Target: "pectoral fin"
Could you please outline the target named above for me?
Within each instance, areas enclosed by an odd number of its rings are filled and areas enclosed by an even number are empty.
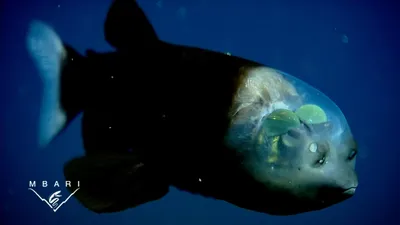
[[[99,213],[108,213],[121,211],[152,201],[162,198],[169,191],[169,185],[166,180],[166,176],[152,166],[147,165],[131,156],[121,156],[123,155],[113,156],[98,155],[94,156],[86,156],[74,159],[70,161],[65,165],[64,172],[66,179],[73,182],[80,181],[80,189],[74,195],[85,207],[92,211]]]

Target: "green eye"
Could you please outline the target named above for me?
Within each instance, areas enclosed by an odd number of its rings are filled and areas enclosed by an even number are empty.
[[[327,122],[327,117],[323,109],[316,105],[308,104],[306,105],[304,105],[297,109],[295,113],[302,122],[309,124],[318,124]]]
[[[293,111],[285,109],[277,109],[269,115],[268,115],[266,120],[264,123],[264,127],[268,136],[275,136],[283,134],[287,132],[292,128],[300,126],[300,121],[298,117]]]

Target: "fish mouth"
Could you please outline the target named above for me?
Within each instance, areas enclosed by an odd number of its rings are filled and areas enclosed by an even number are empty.
[[[357,187],[352,187],[345,189],[342,193],[346,195],[354,195]]]

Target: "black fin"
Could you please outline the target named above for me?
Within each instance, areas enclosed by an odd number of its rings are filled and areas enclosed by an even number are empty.
[[[99,213],[108,213],[121,211],[152,201],[162,198],[169,191],[169,185],[163,173],[154,169],[156,168],[143,163],[133,156],[129,155],[98,155],[94,156],[86,156],[74,159],[67,163],[64,168],[65,179],[74,182],[80,181],[80,189],[74,195],[85,207],[92,211]]]
[[[108,13],[104,26],[104,33],[106,41],[111,45],[119,50],[124,49],[133,49],[142,46],[147,46],[158,41],[157,35],[142,9],[139,6],[135,0],[114,0],[114,1]]]
[[[26,40],[29,53],[39,71],[40,77],[43,83],[42,101],[39,122],[39,147],[46,147],[68,124],[82,109],[81,100],[82,98],[79,86],[83,85],[79,80],[84,59],[85,58],[71,48],[63,44],[60,38],[54,30],[49,26],[39,21],[33,21],[30,25]]]

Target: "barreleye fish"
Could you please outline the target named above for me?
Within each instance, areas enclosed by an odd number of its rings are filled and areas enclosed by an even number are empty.
[[[107,15],[104,26],[105,39],[115,50],[108,52],[97,52],[89,49],[82,55],[62,40],[51,27],[40,21],[32,21],[27,34],[27,48],[43,82],[43,96],[39,120],[38,137],[40,148],[47,147],[82,112],[82,132],[84,155],[68,161],[63,168],[67,180],[80,182],[80,190],[74,195],[81,204],[93,212],[102,213],[118,212],[160,199],[168,193],[170,187],[211,198],[225,201],[242,208],[274,215],[290,215],[323,209],[352,197],[358,185],[358,180],[355,170],[355,162],[358,149],[345,117],[336,104],[321,92],[297,78],[281,71],[256,62],[232,55],[199,48],[168,43],[160,40],[145,14],[134,0],[114,0]]]

